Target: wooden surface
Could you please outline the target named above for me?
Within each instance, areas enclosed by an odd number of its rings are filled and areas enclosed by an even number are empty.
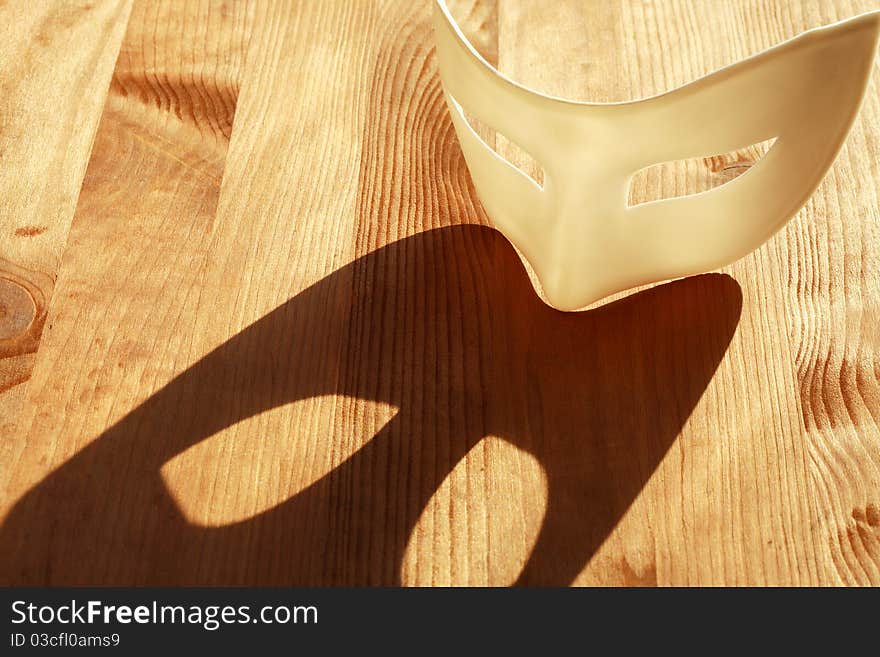
[[[16,416],[25,392],[24,385],[32,368],[61,259],[108,85],[130,8],[124,0],[102,0],[98,2],[37,0],[0,3],[0,206],[0,432]],[[5,455],[9,445],[4,441],[0,455]]]
[[[34,2],[0,7],[13,38],[0,43],[0,232],[0,410],[2,414],[0,564],[3,583],[80,584],[880,584],[880,98],[876,68],[860,115],[840,156],[818,192],[784,230],[758,251],[723,271],[642,290],[583,313],[561,314],[540,303],[514,250],[489,226],[469,181],[436,77],[428,2],[164,0],[96,3],[82,13]],[[672,88],[812,27],[878,7],[870,1],[777,2],[457,0],[453,11],[481,51],[511,77],[546,92],[598,102],[638,97]],[[677,195],[718,185],[761,156],[756,149],[661,167],[638,177],[631,194],[638,200]],[[505,138],[483,131],[501,153],[531,167]],[[32,298],[49,308],[45,321],[27,319]]]

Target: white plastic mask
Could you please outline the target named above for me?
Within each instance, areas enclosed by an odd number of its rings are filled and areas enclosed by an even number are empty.
[[[602,104],[574,102],[544,95],[510,81],[485,61],[468,42],[452,18],[444,0],[435,0],[434,21],[440,72],[451,114],[477,193],[494,225],[519,249],[535,271],[549,304],[561,310],[579,309],[609,294],[639,285],[700,273],[721,267],[753,251],[785,224],[809,198],[833,161],[852,124],[865,91],[877,45],[880,12],[874,12],[805,33],[789,41],[670,92],[639,101]],[[725,153],[775,138],[772,149],[744,174],[710,191],[627,207],[628,186],[635,171],[663,162]],[[544,168],[543,187],[494,152],[467,123],[464,110],[528,151]]]

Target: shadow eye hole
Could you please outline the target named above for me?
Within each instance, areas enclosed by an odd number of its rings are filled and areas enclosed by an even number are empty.
[[[723,154],[663,162],[642,169],[635,173],[630,180],[627,197],[627,206],[631,207],[656,201],[693,195],[712,190],[730,182],[746,172],[760,161],[774,145],[776,138],[760,142]]]
[[[501,158],[516,168],[525,175],[533,180],[537,186],[543,188],[545,177],[544,167],[527,151],[516,142],[503,133],[496,130],[475,117],[463,108],[464,117],[470,126],[489,148]]]

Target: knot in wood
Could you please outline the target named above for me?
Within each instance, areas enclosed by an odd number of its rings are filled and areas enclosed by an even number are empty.
[[[26,332],[36,317],[37,308],[31,295],[22,285],[8,279],[0,277],[0,340],[9,340],[18,337]]]

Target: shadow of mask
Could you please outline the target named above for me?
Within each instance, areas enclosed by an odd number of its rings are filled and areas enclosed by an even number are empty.
[[[649,479],[705,390],[738,325],[742,300],[739,286],[727,275],[709,274],[665,284],[591,311],[561,314],[539,301],[513,249],[497,232],[477,226],[434,229],[390,244],[351,263],[289,300],[198,361],[39,483],[17,502],[0,529],[0,556],[6,584],[179,585],[187,584],[320,585],[398,584],[406,543],[427,502],[459,461],[485,436],[496,436],[533,455],[546,472],[547,504],[540,532],[517,583],[559,586],[573,581]],[[400,410],[375,436],[335,468],[282,503],[248,519],[220,527],[196,526],[185,519],[161,478],[160,466],[191,446],[245,418],[290,402],[333,393],[388,403]]]

